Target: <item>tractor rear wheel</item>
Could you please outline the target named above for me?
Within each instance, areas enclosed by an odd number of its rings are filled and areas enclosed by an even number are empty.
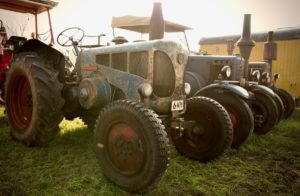
[[[210,93],[212,94],[207,94],[207,97],[209,97],[215,100],[221,104],[227,111],[230,116],[234,131],[233,136],[232,148],[237,148],[244,143],[251,134],[253,132],[254,126],[254,118],[251,110],[248,104],[241,98],[231,93],[221,93],[223,94],[215,93]]]
[[[229,115],[226,111],[224,107],[220,104],[212,99],[205,97],[198,96],[187,99],[187,108],[184,117],[185,122],[193,122],[194,124],[190,129],[186,129],[181,132],[181,131],[173,129],[171,131],[171,137],[174,144],[177,150],[182,154],[193,159],[205,162],[213,160],[220,156],[225,150],[231,146],[233,137],[233,130],[231,120]]]
[[[106,176],[110,180],[126,190],[132,192],[142,192],[154,183],[158,181],[166,170],[168,162],[168,141],[167,136],[161,121],[153,111],[144,107],[140,104],[130,101],[114,101],[104,108],[100,113],[95,125],[95,147],[96,155],[102,168],[103,172]]]
[[[34,53],[22,53],[13,60],[7,78],[5,88],[5,107],[7,114],[11,134],[13,138],[29,146],[36,145],[43,146],[53,139],[59,130],[58,126],[63,117],[62,112],[62,108],[64,104],[64,100],[61,96],[61,91],[63,86],[58,79],[58,72],[53,68],[52,64]]]
[[[255,120],[255,125],[254,132],[258,134],[265,134],[269,132],[275,125],[277,123],[278,115],[278,109],[276,104],[274,100],[271,96],[268,95],[263,93],[255,92],[254,95],[255,97],[253,101],[251,101],[251,107]]]
[[[277,92],[283,103],[284,107],[284,113],[283,117],[286,119],[290,117],[292,114],[296,106],[294,97],[287,91],[283,89],[281,89],[279,88]]]

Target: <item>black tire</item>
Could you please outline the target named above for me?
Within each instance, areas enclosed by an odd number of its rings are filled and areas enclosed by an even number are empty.
[[[255,124],[254,133],[261,134],[265,134],[269,132],[275,125],[277,123],[278,115],[278,109],[276,104],[273,98],[270,96],[266,94],[258,92],[254,92],[254,100],[251,101],[251,107],[255,120]]]
[[[152,110],[145,108],[140,104],[134,102],[122,100],[124,101],[116,101],[108,105],[101,111],[100,115],[95,124],[95,146],[96,154],[103,172],[107,178],[124,189],[131,192],[142,192],[159,180],[167,168],[168,162],[168,141],[166,133],[163,126],[157,116]]]
[[[295,98],[287,91],[283,89],[281,89],[279,88],[277,92],[283,103],[284,109],[284,113],[283,117],[286,119],[290,117],[295,109],[296,105],[295,102]]]
[[[94,130],[96,119],[98,118],[100,111],[100,109],[92,109],[88,110],[82,110],[80,117],[84,123],[88,126],[88,129],[93,130]]]
[[[29,146],[38,145],[43,146],[53,139],[59,130],[58,126],[63,117],[62,112],[62,108],[64,104],[64,100],[61,96],[61,91],[63,86],[58,79],[58,73],[49,62],[41,58],[34,53],[22,53],[13,60],[9,71],[5,87],[5,107],[7,114],[11,134],[13,138]]]
[[[215,100],[221,104],[227,111],[231,119],[231,120],[233,127],[234,132],[233,135],[233,141],[231,147],[236,148],[243,144],[252,133],[254,129],[254,118],[251,110],[248,104],[241,98],[231,93],[222,93],[222,94],[212,92],[205,95]]]
[[[172,129],[171,132],[171,137],[174,144],[176,148],[179,152],[185,156],[189,157],[196,160],[205,162],[213,160],[220,156],[225,150],[231,146],[233,137],[233,130],[230,117],[223,106],[217,102],[212,99],[205,97],[198,96],[187,99],[187,109],[184,115],[184,121],[196,122],[196,123],[189,132],[187,128],[182,132]]]
[[[274,97],[273,98],[276,104],[278,111],[278,115],[277,122],[278,124],[283,117],[284,115],[284,107],[283,102],[280,97],[279,97],[277,93],[274,93]]]

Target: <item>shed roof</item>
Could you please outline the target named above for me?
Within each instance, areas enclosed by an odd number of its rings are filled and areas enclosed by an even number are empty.
[[[25,13],[38,14],[53,8],[54,7],[58,5],[58,3],[50,0],[0,0],[0,9],[8,10],[21,13]]]
[[[113,17],[111,26],[114,28],[119,28],[133,31],[141,33],[149,33],[150,17],[143,17],[139,16],[127,15],[128,16]],[[191,29],[191,28],[186,26],[169,21],[165,20],[165,32],[179,32]]]
[[[283,40],[289,40],[300,39],[300,27],[290,27],[288,28],[281,28],[274,30],[274,37],[273,35],[274,41]],[[235,42],[240,39],[241,35],[226,35],[228,36],[209,37],[204,38],[206,37],[200,39],[199,43],[200,45],[209,44],[222,44],[227,43],[228,38],[229,39],[231,39]],[[254,33],[251,35],[253,40],[257,42],[265,41],[267,40],[268,32],[261,32],[257,33]]]

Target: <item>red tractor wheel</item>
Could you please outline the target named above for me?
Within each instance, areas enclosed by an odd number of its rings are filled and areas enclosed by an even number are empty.
[[[231,93],[224,93],[220,94],[211,92],[213,93],[208,94],[207,96],[215,100],[221,104],[227,111],[231,119],[234,131],[232,146],[233,148],[237,148],[244,143],[247,139],[252,133],[254,129],[254,118],[251,110],[248,104],[241,98]]]
[[[111,103],[102,110],[99,117],[96,122],[95,127],[95,149],[97,157],[104,173],[108,179],[130,192],[140,192],[145,190],[160,178],[167,168],[168,160],[168,141],[166,133],[163,126],[157,116],[152,110],[145,108],[140,104],[129,101],[117,101]]]
[[[49,62],[41,58],[34,53],[25,53],[18,55],[11,65],[6,82],[5,89],[5,104],[11,135],[17,140],[27,145],[38,145],[42,146],[47,144],[57,133],[59,129],[58,126],[63,117],[62,112],[62,108],[64,101],[61,96],[62,85],[58,79],[58,73]]]

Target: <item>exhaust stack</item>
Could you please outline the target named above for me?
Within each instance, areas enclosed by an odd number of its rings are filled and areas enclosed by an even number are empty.
[[[233,55],[234,48],[234,44],[233,39],[228,39],[227,42],[227,52],[229,56]]]
[[[239,48],[241,56],[245,61],[244,72],[244,76],[247,80],[248,76],[248,63],[252,48],[255,46],[255,43],[251,36],[251,14],[245,14],[244,17],[243,30],[241,38],[236,43]]]
[[[149,33],[149,39],[152,40],[158,39],[162,39],[164,38],[165,24],[162,11],[161,4],[162,3],[155,2],[154,5],[151,18],[150,20]]]
[[[273,33],[275,32],[272,31],[268,32],[268,35],[267,42],[264,43],[264,56],[263,54],[264,60],[268,62],[270,66],[270,75],[272,75],[272,61],[277,59],[277,43],[273,42]]]

